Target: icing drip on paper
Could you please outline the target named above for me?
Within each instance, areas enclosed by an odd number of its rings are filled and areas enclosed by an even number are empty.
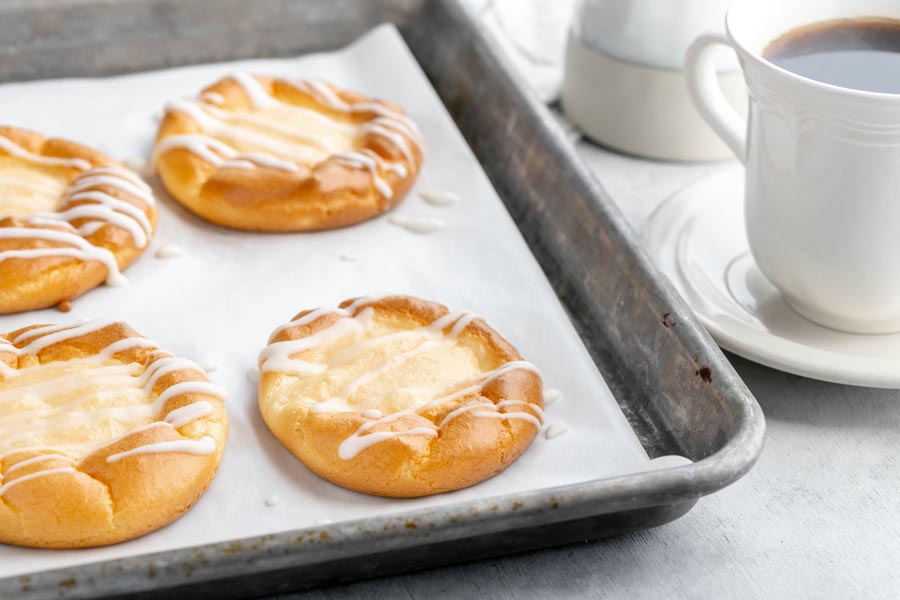
[[[163,259],[180,257],[184,255],[183,249],[179,246],[172,244],[166,244],[158,248],[155,253],[155,257]]]
[[[544,401],[544,405],[548,406],[563,399],[563,395],[560,390],[552,389],[544,389],[543,393]]]
[[[217,92],[205,92],[200,95],[200,100],[208,104],[221,105],[225,103],[225,97]]]
[[[559,436],[563,434],[568,431],[568,427],[563,421],[558,421],[550,424],[547,428],[545,432],[545,438],[549,440]]]
[[[412,120],[404,114],[381,103],[366,101],[351,103],[342,100],[330,85],[317,81],[296,80],[288,82],[321,106],[334,112],[351,115],[369,113],[374,117],[358,125],[333,118],[317,111],[277,100],[255,77],[245,73],[234,73],[228,77],[241,87],[251,106],[251,111],[229,111],[221,108],[226,98],[214,92],[205,92],[195,99],[181,99],[170,102],[165,110],[185,113],[202,128],[203,133],[171,136],[161,141],[154,150],[154,157],[173,149],[187,150],[217,167],[250,170],[260,167],[290,172],[299,171],[298,164],[313,165],[333,156],[340,164],[369,172],[377,192],[385,198],[393,197],[393,191],[382,174],[389,171],[402,179],[408,176],[408,170],[402,163],[388,161],[371,150],[352,150],[357,138],[371,136],[379,138],[411,164],[417,163],[415,150],[421,151],[421,134]],[[253,147],[256,151],[241,153],[232,146]],[[286,122],[286,117],[291,116],[309,125]]]
[[[444,226],[444,222],[438,219],[419,217],[413,217],[401,215],[391,215],[388,220],[391,224],[396,225],[414,233],[426,234],[435,232],[439,230]]]
[[[423,190],[418,193],[421,198],[427,203],[434,206],[448,206],[456,203],[460,200],[457,195],[450,192],[442,191],[429,191]]]
[[[64,167],[83,171],[91,168],[91,164],[86,160],[78,158],[70,158],[54,157],[39,155],[25,149],[3,135],[0,135],[0,149],[10,155],[38,165],[56,167]]]
[[[221,387],[202,381],[177,382],[163,390],[154,398],[154,388],[163,376],[184,370],[203,372],[194,362],[162,353],[153,341],[135,336],[115,341],[93,356],[63,361],[51,361],[17,369],[3,363],[0,371],[0,464],[21,453],[39,454],[7,466],[0,479],[0,495],[16,485],[36,478],[62,473],[75,473],[80,462],[100,449],[114,445],[140,432],[162,427],[175,431],[213,414],[214,406],[207,400],[198,400],[161,414],[169,400],[187,394],[203,394],[225,400],[225,392]],[[108,321],[93,321],[72,325],[47,325],[26,330],[10,341],[0,340],[0,351],[12,353],[19,357],[34,356],[46,348],[99,331],[114,324]],[[216,451],[215,441],[210,437],[178,439],[148,443],[108,456],[107,462],[116,462],[130,456],[163,453],[210,454]],[[159,351],[147,366],[115,360],[113,355],[137,348]],[[61,460],[70,462],[70,466],[41,469],[10,479],[22,469]],[[47,444],[42,446],[22,446],[22,441],[35,439]]]
[[[460,415],[468,413],[477,418],[525,421],[540,429],[544,414],[539,406],[521,400],[501,399],[495,404],[481,395],[484,388],[505,374],[517,370],[526,370],[541,376],[536,367],[525,361],[510,361],[496,368],[444,386],[437,393],[411,388],[402,388],[397,392],[409,391],[412,399],[405,403],[409,407],[386,414],[381,410],[371,407],[360,409],[353,400],[363,388],[418,359],[426,359],[430,352],[456,345],[459,335],[479,316],[467,311],[451,312],[427,325],[414,329],[396,331],[372,337],[365,337],[373,328],[374,309],[368,306],[375,300],[361,297],[346,308],[315,310],[276,329],[270,338],[270,344],[260,353],[260,368],[263,373],[273,372],[305,376],[317,376],[349,366],[358,358],[394,343],[403,343],[405,350],[389,354],[380,364],[355,375],[332,393],[331,397],[315,403],[310,408],[310,413],[359,412],[367,421],[340,444],[338,453],[342,459],[349,460],[367,448],[383,441],[407,435],[438,436],[440,430]],[[327,315],[337,316],[333,323],[305,337],[283,341],[271,341],[283,330],[308,324]],[[438,406],[468,397],[475,399],[447,413],[437,425],[421,418],[423,413]],[[348,339],[355,340],[315,363],[298,357],[302,352],[323,350]],[[415,426],[384,431],[374,430],[405,417],[414,418]]]

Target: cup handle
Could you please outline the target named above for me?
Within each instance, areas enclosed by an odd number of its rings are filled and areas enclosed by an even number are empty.
[[[685,74],[689,94],[698,111],[703,118],[731,149],[741,162],[746,162],[746,122],[728,101],[720,87],[713,51],[716,44],[734,48],[728,38],[721,34],[709,33],[698,37],[688,49],[685,62]]]

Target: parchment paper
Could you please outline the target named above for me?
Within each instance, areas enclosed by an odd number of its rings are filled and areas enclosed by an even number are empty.
[[[154,177],[160,213],[158,233],[143,257],[124,272],[130,283],[122,288],[99,287],[74,302],[69,315],[50,310],[0,317],[0,332],[35,323],[71,322],[89,318],[122,319],[175,354],[217,365],[210,379],[227,387],[231,434],[220,471],[208,492],[188,514],[168,527],[137,540],[106,548],[66,551],[31,550],[0,545],[0,577],[170,549],[385,514],[579,482],[673,464],[648,459],[499,198],[395,28],[379,26],[344,50],[292,59],[243,61],[183,68],[104,79],[72,79],[0,85],[0,119],[6,123],[86,143],[117,159],[148,158],[161,109],[169,99],[195,95],[204,85],[233,72],[317,77],[402,104],[422,129],[427,145],[427,162],[413,191],[394,214],[441,219],[447,226],[432,234],[416,234],[388,223],[387,215],[347,229],[313,234],[255,234],[218,228],[192,215],[169,198]],[[565,422],[568,432],[550,440],[540,434],[530,449],[503,474],[473,488],[429,498],[399,501],[368,496],[344,490],[314,476],[273,438],[258,415],[255,386],[246,376],[271,331],[302,309],[333,305],[354,295],[404,293],[438,301],[453,309],[469,308],[480,314],[543,371],[546,387],[562,390],[564,398],[548,407],[546,423]],[[416,190],[453,191],[462,201],[450,207],[432,207],[417,196]],[[181,258],[155,259],[154,250],[171,243],[186,251]],[[357,262],[341,261],[341,254],[357,255]],[[265,504],[274,495],[281,501],[273,507]]]

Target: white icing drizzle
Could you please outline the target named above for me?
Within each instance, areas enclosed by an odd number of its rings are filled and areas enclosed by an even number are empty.
[[[248,153],[237,156],[235,159],[224,162],[223,167],[250,169],[254,169],[258,166],[268,167],[273,169],[291,172],[298,171],[299,167],[295,164],[264,153]]]
[[[187,150],[219,168],[250,169],[262,167],[291,172],[300,170],[295,162],[316,163],[329,154],[343,164],[370,172],[374,186],[379,194],[390,200],[394,191],[381,175],[384,170],[403,178],[408,177],[408,170],[403,163],[387,161],[372,151],[343,150],[325,136],[305,131],[258,112],[232,112],[219,109],[226,99],[216,92],[205,92],[196,99],[181,99],[170,102],[165,110],[183,112],[203,128],[204,134],[178,135],[166,138],[156,146],[154,157],[174,148]],[[340,131],[349,136],[369,135],[381,138],[394,148],[412,165],[417,162],[414,146],[421,152],[421,134],[413,121],[405,115],[381,103],[368,101],[351,103],[342,100],[329,85],[317,80],[296,80],[289,83],[312,98],[316,103],[333,111],[348,114],[373,113],[375,117],[357,126],[337,120],[313,110],[283,102],[277,99],[252,75],[239,72],[228,77],[241,87],[252,108],[264,111],[289,109],[334,131]],[[252,145],[266,151],[242,154],[218,138],[224,138]],[[241,123],[274,133],[278,138],[240,125]]]
[[[457,390],[446,395],[435,398],[423,406],[422,409],[431,408],[440,404],[481,392],[481,390],[501,376],[513,370],[525,370],[530,371],[540,376],[540,371],[532,364],[525,361],[510,361],[493,370],[479,375],[458,384],[464,386]]]
[[[49,166],[63,167],[81,170],[86,170],[91,168],[90,163],[84,159],[76,158],[53,157],[36,154],[27,150],[1,134],[0,137],[0,150],[4,151],[9,155],[37,164]]]
[[[550,424],[547,428],[544,435],[546,439],[552,439],[561,435],[568,431],[568,427],[563,421],[558,421]]]
[[[136,348],[159,349],[155,343],[144,338],[135,337],[118,340],[108,345],[94,357],[39,364],[17,370],[3,364],[3,381],[13,386],[0,392],[0,408],[9,401],[21,403],[26,408],[11,413],[0,410],[0,460],[12,455],[27,452],[41,453],[10,466],[0,478],[0,496],[15,485],[40,477],[61,473],[77,473],[75,466],[38,470],[3,483],[4,479],[21,468],[53,460],[76,460],[60,452],[80,453],[85,458],[101,448],[113,445],[140,432],[161,427],[176,430],[214,413],[213,404],[206,400],[198,400],[172,410],[158,421],[168,401],[178,396],[197,393],[224,399],[225,391],[221,387],[202,381],[180,382],[168,387],[152,402],[134,403],[136,393],[147,397],[162,376],[182,369],[202,371],[195,362],[161,353],[140,374],[139,363],[103,363],[117,353]],[[94,321],[73,325],[45,325],[22,332],[10,342],[0,341],[0,350],[20,355],[35,355],[45,348],[95,332],[111,325],[111,321]],[[107,440],[55,444],[51,447],[16,447],[16,443],[33,435],[39,436],[77,424],[84,425],[105,420],[131,427],[120,436]],[[170,452],[201,455],[216,452],[216,442],[207,436],[146,444],[109,456],[107,462],[116,462],[129,456]],[[53,364],[76,367],[47,379],[16,384],[14,379],[29,377]],[[87,402],[98,402],[97,408],[81,409]],[[44,403],[32,406],[30,396]],[[66,402],[51,401],[56,397],[67,397]],[[107,406],[103,401],[116,401],[117,405]],[[148,419],[158,419],[147,423],[139,424]]]
[[[247,96],[252,106],[256,108],[268,108],[277,107],[282,104],[274,98],[265,90],[260,82],[253,76],[243,72],[237,72],[228,76],[241,87]]]
[[[159,247],[156,251],[154,257],[163,259],[180,257],[184,255],[183,249],[179,246],[172,244],[167,244]]]
[[[215,440],[211,437],[206,436],[196,439],[187,439],[159,442],[148,444],[126,451],[110,455],[106,459],[108,463],[113,463],[130,456],[149,454],[170,453],[181,453],[197,455],[208,455],[214,453],[217,447]]]
[[[200,100],[206,103],[216,105],[220,105],[224,104],[226,99],[222,94],[216,92],[208,91],[210,92],[205,92],[200,95]]]
[[[37,213],[38,218],[51,219],[57,218],[67,221],[88,218],[97,220],[79,227],[78,231],[83,235],[89,235],[101,227],[107,224],[115,225],[126,230],[132,238],[137,248],[144,248],[147,244],[151,227],[144,214],[140,212],[140,220],[122,214],[105,205],[105,200],[103,204],[91,204],[81,205],[56,213]],[[110,201],[120,202],[110,196],[97,192],[89,192],[93,194],[101,195]],[[141,220],[146,221],[146,228],[142,225]],[[123,203],[133,209],[133,206]]]
[[[72,328],[76,326],[71,324],[50,324],[31,328],[17,335],[12,341],[13,344],[18,344],[32,338]],[[14,346],[9,345],[9,350],[19,354],[20,350]]]
[[[315,79],[297,79],[289,82],[297,89],[309,95],[319,104],[337,112],[354,113],[373,113],[381,117],[392,120],[400,127],[404,127],[404,132],[417,142],[421,143],[421,135],[414,121],[407,116],[381,103],[368,101],[350,103],[340,98],[331,86],[323,81]]]
[[[225,390],[220,386],[208,382],[196,381],[178,383],[169,387],[161,394],[158,397],[154,404],[161,409],[167,401],[177,396],[185,394],[204,394],[224,398],[225,394]],[[196,367],[199,371],[199,366]]]
[[[486,418],[494,418],[502,420],[507,419],[515,419],[524,420],[532,424],[539,429],[541,426],[541,421],[529,412],[506,412],[482,411],[472,413],[477,417]]]
[[[467,311],[451,312],[423,327],[391,333],[355,343],[336,352],[324,363],[313,363],[294,357],[297,353],[333,345],[345,337],[365,332],[371,326],[374,310],[366,305],[374,301],[370,298],[360,298],[346,308],[330,309],[317,309],[276,329],[270,338],[270,344],[260,355],[260,367],[263,372],[275,372],[299,375],[326,373],[329,368],[341,366],[378,346],[402,339],[421,340],[418,344],[405,351],[391,355],[380,365],[346,382],[332,398],[312,404],[311,413],[355,412],[350,399],[361,387],[394,370],[404,363],[446,344],[453,344],[458,337],[480,315]],[[368,420],[340,444],[338,454],[344,460],[351,459],[367,448],[386,440],[408,435],[436,437],[441,429],[460,415],[471,412],[474,417],[507,420],[523,420],[540,428],[544,415],[540,406],[520,400],[502,399],[495,403],[486,400],[481,394],[484,388],[505,374],[515,370],[526,370],[541,375],[536,367],[525,361],[511,361],[491,370],[454,384],[450,390],[415,407],[383,415],[380,410],[372,408],[362,411],[361,415]],[[377,427],[409,415],[421,414],[428,409],[469,396],[480,398],[455,409],[443,417],[439,424],[428,423],[407,429],[392,431],[372,431]],[[305,325],[332,313],[339,317],[328,326],[308,336],[294,340],[271,342],[284,329]],[[526,410],[506,410],[518,406]]]
[[[0,229],[0,239],[31,239],[65,243],[68,247],[17,249],[0,252],[0,261],[11,259],[35,259],[43,257],[69,257],[81,260],[99,262],[107,268],[107,285],[121,285],[126,281],[120,272],[114,255],[108,249],[94,245],[83,238],[108,225],[112,225],[125,229],[139,249],[145,247],[152,232],[152,224],[144,211],[133,204],[92,188],[105,186],[133,196],[151,207],[155,202],[150,187],[131,173],[116,165],[106,165],[91,169],[88,163],[87,170],[66,188],[62,201],[71,205],[61,211],[33,213],[25,218],[29,224],[39,226],[31,228],[9,227]],[[70,222],[84,219],[89,220],[75,231]],[[72,231],[64,231],[43,228],[47,226],[63,227]]]
[[[263,148],[270,152],[302,161],[316,161],[321,155],[322,139],[308,134],[270,119],[266,119],[253,114],[236,114],[200,104],[195,101],[184,99],[170,102],[167,106],[167,110],[181,112],[189,116],[207,133],[213,136],[234,139]],[[304,143],[291,143],[260,132],[233,124],[228,119],[231,114],[231,121],[242,121],[265,128],[279,134],[300,140]]]
[[[169,412],[165,418],[165,421],[170,424],[173,428],[178,429],[192,422],[213,414],[214,410],[212,404],[204,400],[195,402]]]
[[[369,171],[376,189],[382,196],[389,199],[393,197],[393,191],[389,184],[379,175],[379,167],[380,159],[373,153],[364,153],[364,151],[354,151],[348,150],[335,153],[332,158],[343,164],[349,165],[353,167],[365,169]]]
[[[439,219],[420,217],[413,217],[401,215],[391,215],[388,220],[391,224],[396,225],[415,233],[423,234],[436,232],[444,226],[444,222]]]
[[[422,190],[417,193],[427,203],[434,206],[446,206],[454,204],[459,201],[459,197],[455,193],[444,191],[432,191]]]
[[[67,190],[70,195],[100,185],[104,185],[113,187],[137,197],[149,205],[155,205],[155,200],[150,187],[136,179],[124,178],[129,173],[123,169],[117,169],[114,176],[109,167],[101,167],[87,172],[85,175],[73,181]]]
[[[158,345],[153,341],[146,338],[135,337],[137,338],[128,338],[120,340],[109,345],[98,353],[99,356],[110,357],[117,353],[137,348],[143,348],[158,349]]]
[[[311,311],[303,316],[277,327],[269,337],[269,344],[280,332],[293,327],[305,325],[312,322],[325,315],[334,314],[345,317],[352,317],[357,309],[377,301],[382,298],[371,296],[365,296],[357,299],[345,308],[319,308]]]
[[[89,170],[91,175],[112,175],[126,180],[130,182],[135,186],[143,189],[149,192],[153,189],[137,175],[133,172],[114,164],[105,164]],[[154,200],[151,195],[151,202]]]
[[[360,131],[384,138],[390,142],[400,151],[404,158],[411,164],[415,164],[415,158],[406,138],[401,134],[394,130],[387,119],[380,118],[367,122],[360,126]]]
[[[475,410],[493,409],[494,404],[490,402],[483,402],[479,401],[463,405],[455,409],[446,415],[438,425],[438,429],[443,428],[448,423],[457,417],[465,413]]]
[[[298,171],[299,167],[295,164],[272,156],[261,153],[249,153],[240,156],[242,158],[255,164],[279,170],[290,171]]]
[[[58,326],[49,326],[35,336],[23,334],[17,337],[14,343],[18,343],[27,339],[35,338],[24,347],[16,350],[18,355],[32,354],[36,355],[42,350],[52,345],[95,332],[112,325],[113,321],[97,320],[71,326],[64,326],[56,328]],[[32,334],[30,329],[26,334]]]
[[[314,334],[300,339],[272,343],[264,349],[260,355],[260,373],[275,372],[297,374],[320,374],[327,370],[327,365],[312,363],[291,357],[306,350],[333,343],[345,336],[357,332],[363,332],[368,326],[367,322],[373,314],[372,309],[364,309],[355,317],[338,319],[333,325]]]
[[[202,134],[182,134],[167,137],[157,144],[154,150],[153,156],[154,164],[161,154],[174,149],[182,149],[192,153],[215,166],[222,166],[226,159],[234,158],[239,153],[226,144],[210,136]]]
[[[563,395],[560,390],[552,389],[544,389],[543,393],[544,403],[545,406],[548,406],[563,399]]]
[[[223,162],[221,166],[224,169],[237,169],[250,170],[254,170],[258,167],[252,162],[247,160],[234,159]]]

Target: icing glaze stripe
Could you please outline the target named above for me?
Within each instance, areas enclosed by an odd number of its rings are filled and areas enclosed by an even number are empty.
[[[51,460],[75,460],[68,453],[80,453],[84,459],[100,449],[117,443],[140,432],[160,427],[176,430],[214,413],[214,406],[208,400],[197,400],[159,416],[167,401],[184,394],[199,393],[224,399],[225,393],[221,387],[202,381],[181,382],[170,386],[152,402],[132,403],[137,393],[149,400],[149,389],[164,374],[183,369],[200,369],[195,363],[163,353],[157,356],[145,367],[137,363],[106,362],[113,354],[135,348],[157,348],[155,343],[144,338],[134,337],[115,341],[93,356],[61,362],[53,361],[21,369],[6,369],[3,380],[8,388],[0,391],[0,461],[20,453],[38,453],[7,468],[0,481],[19,469]],[[48,347],[98,331],[112,324],[109,320],[70,325],[45,325],[19,333],[11,343],[0,340],[1,349],[20,355],[35,354]],[[16,447],[16,443],[35,434],[44,437],[61,428],[72,427],[71,410],[77,410],[77,426],[110,421],[130,427],[121,435],[107,440],[65,443],[46,446]],[[206,436],[145,444],[107,457],[109,462],[116,462],[129,456],[170,452],[206,455],[216,451],[215,439]],[[37,470],[0,485],[0,496],[15,485],[41,477],[65,473],[78,473],[74,466]],[[26,403],[16,412],[2,411],[4,404],[22,401],[21,389],[41,400],[36,406]],[[72,368],[45,380],[30,381],[41,370],[52,366]],[[88,401],[96,405],[88,410],[78,408]],[[141,420],[158,419],[140,425]],[[21,349],[12,344],[26,344]],[[111,399],[116,405],[104,404]]]
[[[91,164],[86,160],[78,158],[70,158],[43,156],[29,151],[17,144],[7,137],[0,135],[0,148],[11,156],[23,159],[36,164],[51,166],[71,168],[79,170],[86,170],[91,168]]]
[[[270,339],[270,344],[260,355],[261,371],[304,375],[325,373],[329,369],[345,365],[358,356],[384,344],[409,339],[418,341],[413,347],[387,357],[382,363],[347,381],[333,397],[313,404],[309,411],[313,413],[358,412],[349,400],[360,388],[417,357],[448,343],[452,343],[480,316],[470,311],[450,312],[426,325],[415,329],[398,331],[353,343],[335,352],[323,363],[310,363],[293,356],[298,353],[332,345],[349,336],[365,332],[371,326],[373,311],[371,306],[355,312],[372,299],[362,298],[345,308],[314,310],[276,329]],[[477,418],[526,421],[540,428],[544,416],[541,407],[521,400],[501,399],[496,403],[486,401],[481,394],[484,388],[505,374],[517,370],[529,371],[541,376],[538,368],[524,360],[506,362],[496,368],[454,383],[443,392],[415,407],[382,416],[380,411],[372,409],[362,412],[363,416],[372,420],[365,422],[339,446],[339,456],[347,461],[366,448],[383,441],[406,435],[437,436],[440,430],[462,414],[470,413]],[[474,395],[474,400],[452,410],[437,424],[418,425],[407,430],[373,431],[380,424],[389,423],[406,415],[419,415],[437,406]],[[329,314],[339,315],[334,322],[310,335],[294,340],[271,342],[275,336],[286,329],[305,325]],[[517,410],[507,410],[513,407],[521,407]]]

